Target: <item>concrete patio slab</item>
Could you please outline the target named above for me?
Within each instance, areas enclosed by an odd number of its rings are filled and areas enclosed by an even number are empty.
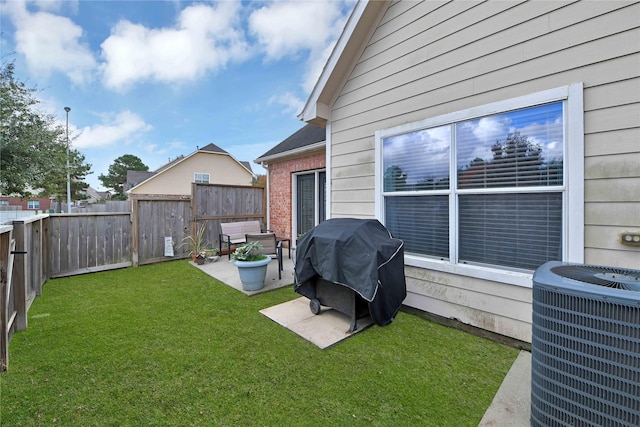
[[[350,317],[328,307],[324,307],[319,315],[312,314],[309,307],[309,299],[302,297],[285,303],[261,310],[262,314],[322,349],[327,348],[373,324],[372,318],[368,317],[358,319],[357,325],[358,329],[352,333],[347,332],[350,326]],[[294,269],[293,260],[284,255],[282,277],[278,279],[278,270],[277,263],[274,259],[268,266],[265,287],[257,291],[243,291],[237,267],[224,256],[215,262],[208,262],[202,265],[192,264],[200,270],[221,282],[249,296],[258,294],[279,288],[294,285]]]
[[[283,269],[280,280],[278,277],[278,266],[276,260],[272,260],[269,264],[267,270],[267,275],[265,281],[265,287],[256,291],[243,291],[237,267],[225,255],[215,262],[207,262],[202,265],[198,265],[192,262],[190,263],[205,273],[233,288],[249,296],[258,294],[290,285],[294,284],[294,267],[292,259],[288,258],[285,248],[285,254],[283,258]]]
[[[321,313],[317,315],[312,314],[309,307],[309,299],[303,297],[261,310],[262,314],[322,349],[328,348],[343,340],[360,332],[373,324],[373,320],[368,316],[357,320],[357,329],[353,332],[349,332],[350,322],[350,317],[328,307],[322,307]]]

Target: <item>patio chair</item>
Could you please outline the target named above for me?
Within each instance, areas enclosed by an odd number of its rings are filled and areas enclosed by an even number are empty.
[[[282,248],[282,242],[277,240],[275,233],[262,233],[258,234],[246,234],[245,237],[246,243],[257,241],[261,243],[262,247],[259,252],[278,260],[278,275],[281,280],[281,273],[283,269]]]

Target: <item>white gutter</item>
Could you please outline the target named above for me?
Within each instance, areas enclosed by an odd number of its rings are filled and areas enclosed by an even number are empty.
[[[308,152],[314,151],[325,148],[326,144],[326,141],[316,143],[312,144],[302,147],[296,149],[290,150],[272,155],[258,158],[253,162],[262,165],[263,162],[270,162],[274,160],[278,160]]]

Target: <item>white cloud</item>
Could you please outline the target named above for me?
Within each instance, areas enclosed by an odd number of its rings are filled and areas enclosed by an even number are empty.
[[[252,13],[249,19],[249,26],[251,33],[257,37],[259,43],[269,59],[277,60],[288,55],[295,55],[302,51],[313,50],[318,50],[322,51],[331,40],[336,37],[334,25],[342,19],[340,2],[299,1],[295,2],[274,2],[258,9]]]
[[[407,176],[407,183],[417,183],[429,178],[437,177],[441,178],[448,176],[448,169],[451,141],[450,126],[443,126],[435,128],[426,129],[390,137],[384,139],[384,157],[383,161],[385,169],[397,165]]]
[[[229,62],[242,60],[248,57],[249,49],[239,25],[239,2],[220,2],[215,7],[202,4],[187,7],[180,12],[176,25],[171,28],[152,29],[124,20],[117,23],[110,36],[102,44],[102,54],[106,62],[103,64],[104,82],[107,87],[117,90],[123,90],[135,82],[149,80],[169,83],[194,81],[208,72],[215,72],[225,67]]]
[[[335,45],[335,40],[321,52],[315,51],[311,54],[307,62],[305,72],[301,84],[306,93],[310,93],[313,89],[317,81],[320,76],[327,61]]]
[[[68,18],[41,11],[32,13],[28,10],[25,2],[6,2],[2,5],[7,11],[16,29],[15,35],[16,47],[17,52],[24,55],[28,68],[32,73],[45,76],[54,71],[62,72],[68,76],[74,84],[85,84],[90,80],[97,64],[89,48],[80,41],[83,35],[83,29]],[[49,6],[57,6],[56,2]]]
[[[287,113],[296,114],[301,110],[305,102],[291,92],[286,92],[276,96],[272,96],[269,100],[269,105],[277,104],[284,106],[283,113]]]
[[[80,135],[73,142],[74,148],[93,148],[125,143],[142,133],[149,131],[153,128],[144,122],[144,120],[135,114],[129,111],[125,111],[118,114],[108,114],[103,116],[103,123],[89,127],[85,127],[80,130]]]
[[[260,8],[253,12],[249,18],[249,30],[257,39],[260,47],[265,53],[267,60],[278,60],[286,56],[296,57],[302,54],[308,54],[304,74],[302,78],[302,86],[307,93],[312,90],[335,44],[344,27],[347,17],[343,8],[346,4],[351,8],[351,2],[329,1],[325,2],[315,1],[277,1]]]

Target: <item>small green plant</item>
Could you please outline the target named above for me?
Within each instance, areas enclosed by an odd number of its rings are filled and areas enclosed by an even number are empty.
[[[219,254],[219,250],[215,248],[211,249],[206,249],[205,252],[206,256],[209,257],[214,256],[218,256]]]
[[[237,248],[231,255],[231,259],[238,261],[256,261],[266,259],[268,256],[257,251],[263,247],[262,243],[256,241],[252,241],[254,242],[247,243]]]
[[[188,235],[183,238],[182,242],[179,246],[179,248],[185,247],[189,250],[189,255],[205,257],[208,244],[206,238],[205,240],[206,223],[203,223],[197,230],[195,235]]]

